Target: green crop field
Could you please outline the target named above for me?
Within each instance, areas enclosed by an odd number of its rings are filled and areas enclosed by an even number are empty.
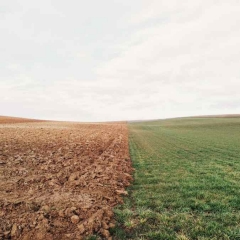
[[[184,240],[189,239],[240,239],[240,118],[183,118],[178,119],[133,123],[129,123],[130,139],[130,151],[134,169],[134,184],[128,189],[129,194],[123,205],[115,209],[118,225],[112,231],[116,239],[180,239]]]

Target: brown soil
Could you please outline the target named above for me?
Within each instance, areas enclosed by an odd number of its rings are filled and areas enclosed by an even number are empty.
[[[13,124],[17,123],[21,123],[34,122],[46,122],[42,120],[30,119],[22,118],[12,117],[0,116],[0,124],[8,124],[15,123]]]
[[[132,179],[131,175],[132,171],[128,147],[128,131],[125,123],[103,124],[85,124],[54,122],[30,122],[10,124],[0,124],[0,239],[43,239],[47,240],[54,239],[83,239],[91,234],[96,233],[104,239],[110,239],[109,227],[115,226],[112,208],[117,204],[122,203],[122,195],[127,194],[125,187],[129,185]]]

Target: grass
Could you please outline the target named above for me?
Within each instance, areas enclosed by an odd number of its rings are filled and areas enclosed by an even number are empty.
[[[240,239],[240,118],[185,118],[177,119],[129,124],[130,136],[130,152],[135,170],[134,176],[135,180],[129,190],[130,196],[125,199],[125,204],[114,210],[118,222],[117,227],[111,230],[114,235],[114,239],[179,239],[183,240],[192,239],[204,240],[209,239]]]

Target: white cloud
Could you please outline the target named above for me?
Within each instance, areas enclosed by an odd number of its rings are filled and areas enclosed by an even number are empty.
[[[3,67],[0,77],[0,94],[2,100],[0,104],[0,114],[52,119],[88,121],[131,119],[143,119],[221,113],[236,113],[240,111],[240,98],[237,90],[240,86],[240,75],[239,71],[240,61],[240,30],[238,24],[240,20],[240,4],[237,0],[223,1],[208,0],[185,1],[164,0],[158,1],[144,1],[137,5],[138,1],[127,1],[103,2],[98,6],[101,11],[92,11],[92,3],[75,2],[76,6],[67,4],[63,1],[40,1],[37,6],[29,1],[20,1],[14,6],[10,4],[5,8],[4,19],[0,24],[2,32],[1,37],[4,44],[1,48],[3,54],[0,58],[0,63]],[[112,8],[111,12],[107,11],[106,5]]]
[[[238,93],[234,90],[240,87],[239,75],[240,53],[238,43],[240,40],[240,30],[237,24],[240,20],[240,4],[232,4],[236,1],[224,2],[209,2],[201,1],[201,4],[194,5],[195,9],[190,6],[190,10],[195,10],[200,9],[201,15],[192,16],[192,12],[188,9],[172,5],[165,11],[170,12],[172,10],[177,11],[179,16],[179,21],[173,21],[171,20],[167,23],[161,23],[151,28],[142,29],[133,36],[132,42],[136,42],[140,35],[146,36],[144,40],[135,46],[129,46],[119,57],[112,60],[98,69],[99,75],[119,78],[119,76],[128,83],[129,87],[133,87],[142,88],[142,91],[152,89],[158,90],[155,95],[160,107],[163,100],[170,109],[165,115],[158,110],[154,111],[152,107],[152,116],[156,117],[160,116],[177,116],[171,109],[174,99],[176,104],[181,102],[188,103],[188,111],[180,108],[180,115],[185,115],[189,112],[193,114],[197,114],[197,107],[203,106],[207,115],[213,110],[218,111],[218,109],[212,109],[212,105],[221,100],[225,100],[225,96],[233,99]],[[151,17],[161,17],[161,7],[168,1],[158,1],[150,9],[153,11]],[[148,20],[150,17],[146,19],[144,15],[139,14],[134,23]],[[145,101],[140,94],[135,101],[144,105]],[[223,109],[226,111],[233,111],[238,112],[240,108],[235,106],[235,108]],[[188,13],[191,17],[185,22]],[[181,16],[185,20],[181,21]],[[237,97],[235,101],[240,100]]]

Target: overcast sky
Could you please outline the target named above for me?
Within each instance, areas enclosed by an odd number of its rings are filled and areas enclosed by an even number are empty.
[[[240,0],[234,0],[119,0],[68,0],[43,0],[39,1],[25,0],[2,0],[0,6],[0,115],[17,116],[42,119],[85,121],[129,120],[134,119],[150,119],[210,114],[240,113]]]

